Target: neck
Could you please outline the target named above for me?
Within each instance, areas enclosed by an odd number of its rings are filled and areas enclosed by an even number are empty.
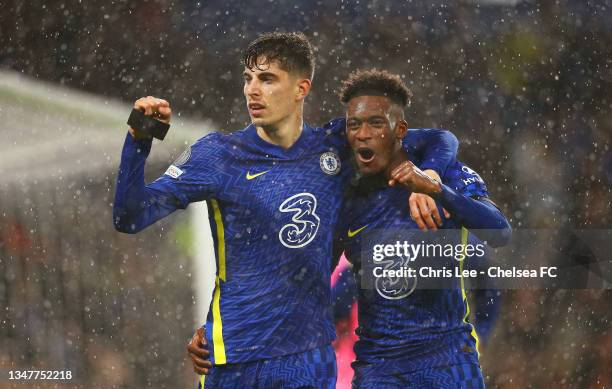
[[[289,148],[297,141],[301,134],[303,125],[303,117],[302,110],[287,117],[279,122],[266,126],[257,126],[257,133],[261,138],[267,142],[281,147],[285,149]]]
[[[394,152],[389,163],[387,167],[384,171],[385,178],[389,178],[390,176],[391,171],[402,163],[408,160],[408,155],[401,145]]]

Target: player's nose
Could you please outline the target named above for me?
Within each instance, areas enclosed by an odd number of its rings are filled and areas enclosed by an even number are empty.
[[[251,80],[251,81],[245,84],[245,86],[244,90],[246,95],[248,96],[252,96],[261,95],[261,91],[260,84],[257,80]]]
[[[372,136],[369,126],[365,123],[364,122],[357,130],[355,134],[355,137],[357,140],[364,141],[369,139],[373,137]]]

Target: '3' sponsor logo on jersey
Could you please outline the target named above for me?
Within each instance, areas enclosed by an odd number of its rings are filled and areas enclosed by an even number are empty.
[[[379,295],[384,298],[390,300],[395,300],[402,299],[413,293],[417,285],[417,277],[407,277],[397,276],[395,277],[376,277],[375,286]],[[402,269],[410,268],[410,258],[405,258],[396,257],[375,263],[378,265],[383,265],[384,270],[393,270],[397,272]]]
[[[279,240],[285,247],[292,248],[300,248],[305,246],[311,242],[315,237],[320,224],[320,219],[316,213],[317,201],[315,196],[309,193],[303,192],[292,196],[286,199],[279,207],[279,211],[285,213],[290,212],[294,213],[290,222],[283,226],[279,232]]]

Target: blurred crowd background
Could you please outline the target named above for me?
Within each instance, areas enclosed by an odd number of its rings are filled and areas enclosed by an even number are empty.
[[[401,74],[414,94],[407,118],[411,127],[440,127],[452,130],[461,141],[459,157],[484,177],[494,201],[502,207],[514,228],[609,229],[611,225],[612,153],[612,1],[394,1],[386,0],[333,2],[297,1],[228,2],[222,1],[7,1],[0,1],[0,70],[9,69],[43,80],[128,102],[150,94],[170,100],[175,114],[212,120],[221,132],[241,129],[249,122],[242,92],[241,50],[261,32],[302,30],[317,48],[317,68],[311,94],[306,103],[306,120],[317,125],[344,113],[336,94],[342,81],[353,69],[375,67]],[[182,347],[193,330],[193,294],[185,280],[189,278],[189,253],[176,244],[172,231],[180,235],[180,216],[135,237],[122,237],[113,231],[110,217],[114,177],[89,182],[90,201],[74,202],[67,195],[48,211],[44,192],[35,199],[12,192],[13,198],[1,198],[0,253],[0,365],[74,367],[91,387],[173,386],[176,381],[189,385],[192,380]],[[612,335],[611,328],[612,294],[607,290],[541,290],[533,291],[503,291],[503,306],[493,334],[483,347],[482,364],[490,387],[518,388],[555,386],[563,388],[600,388],[612,386]],[[44,225],[61,220],[66,232],[79,216],[90,215],[86,227],[69,233]],[[150,249],[146,241],[162,234],[166,238],[162,251]],[[59,298],[66,308],[59,313],[51,309]],[[109,370],[116,381],[109,382],[104,372]],[[43,326],[49,334],[38,337]],[[125,136],[121,128],[113,136]]]

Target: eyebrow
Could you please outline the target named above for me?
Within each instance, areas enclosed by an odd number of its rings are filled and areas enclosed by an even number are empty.
[[[350,120],[369,120],[378,119],[387,120],[386,116],[377,114],[374,115],[366,117],[358,116],[351,116],[347,117],[347,121]]]
[[[278,74],[277,76],[275,73],[264,71],[265,72],[258,73],[257,72],[256,77],[260,78],[263,77],[269,77],[278,78]],[[243,74],[243,76],[247,76],[252,77],[255,73],[244,71]]]

